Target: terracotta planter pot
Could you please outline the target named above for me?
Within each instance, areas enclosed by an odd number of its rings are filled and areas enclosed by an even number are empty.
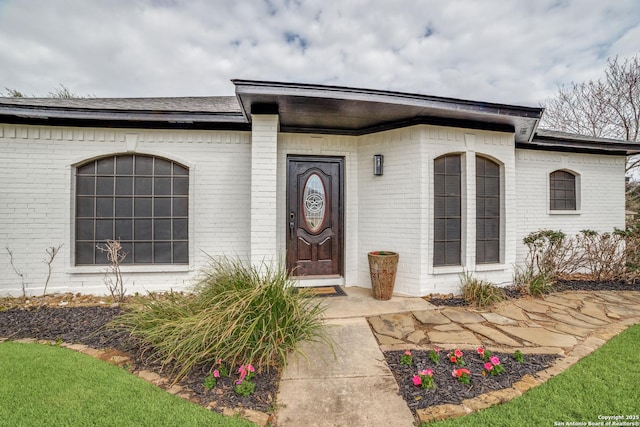
[[[374,298],[378,300],[387,300],[391,299],[393,292],[397,268],[399,258],[399,254],[395,252],[383,251],[368,252],[368,257],[371,281]]]

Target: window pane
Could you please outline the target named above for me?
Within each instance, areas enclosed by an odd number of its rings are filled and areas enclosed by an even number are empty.
[[[171,219],[160,219],[162,220],[156,219],[158,220],[154,220],[154,240],[170,240],[172,235],[171,228]]]
[[[116,175],[133,175],[133,156],[121,156],[116,158]]]
[[[114,195],[114,177],[97,177],[96,190],[96,194],[101,195]]]
[[[460,265],[460,242],[446,242],[446,263],[449,265]]]
[[[459,240],[461,235],[460,219],[446,219],[446,240]]]
[[[124,258],[121,262],[123,264],[133,264],[133,243],[127,242],[121,242],[121,244],[122,252],[126,254]]]
[[[154,194],[157,195],[171,195],[171,178],[154,178]]]
[[[435,242],[434,245],[434,265],[438,266],[439,265],[445,265],[445,260],[446,262],[445,255],[446,254],[445,247],[445,243],[443,242]]]
[[[85,175],[89,174],[90,175],[94,175],[95,173],[95,162],[93,161],[85,165],[78,168],[77,170],[77,174],[80,175]]]
[[[97,161],[97,174],[100,175],[114,175],[114,171],[115,159],[112,157],[103,159]]]
[[[95,177],[91,176],[77,176],[77,186],[76,191],[78,195],[95,195]]]
[[[153,171],[153,158],[144,156],[135,156],[135,171],[136,175],[152,175]]]
[[[434,222],[434,240],[439,241],[444,241],[445,239],[445,219],[436,218]]]
[[[133,240],[133,220],[129,219],[119,219],[115,221],[115,235],[116,239],[123,240]]]
[[[489,263],[490,262],[499,262],[499,241],[495,240],[485,242],[485,262]]]
[[[173,165],[173,174],[176,175],[188,175],[188,170],[187,168],[182,166],[175,163]]]
[[[188,178],[179,177],[179,178],[175,177],[177,178],[173,178],[173,194],[176,195],[188,195]]]
[[[78,242],[80,243],[76,243],[76,264],[82,265],[89,264],[94,264],[94,247],[93,243],[82,243]]]
[[[156,158],[155,161],[155,167],[154,171],[155,175],[171,175],[171,162],[162,159]]]
[[[188,199],[186,198],[174,198],[173,201],[173,215],[176,216],[188,216]]]
[[[188,240],[188,220],[184,219],[174,219],[173,222],[173,239],[178,240]]]
[[[152,217],[152,198],[135,198],[135,217]]]
[[[445,172],[445,158],[441,157],[442,158],[435,159],[434,162],[434,173],[437,174],[444,174]]]
[[[480,218],[476,218],[476,239],[479,240],[484,240],[486,236],[485,231],[485,219]]]
[[[446,156],[445,159],[446,169],[446,173],[449,174],[459,175],[461,172],[461,167],[460,156],[458,155],[454,155],[452,156]]]
[[[154,263],[170,263],[172,256],[172,244],[169,242],[164,242],[160,243],[154,243]]]
[[[173,242],[173,263],[188,263],[188,242]]]
[[[96,241],[102,241],[110,239],[113,239],[113,220],[109,219],[110,220],[96,220]]]
[[[445,191],[447,195],[461,195],[461,176],[447,176],[445,184]]]
[[[152,263],[152,243],[133,243],[134,248],[133,253],[134,255],[133,263]]]
[[[152,241],[152,220],[148,219],[136,219],[134,222],[134,240],[145,240]]]
[[[485,208],[484,215],[491,217],[500,217],[500,199],[497,197],[484,198],[484,204]]]
[[[146,177],[135,177],[135,195],[152,195],[152,178]]]
[[[129,198],[115,198],[115,211],[116,217],[133,217],[133,199]]]
[[[112,218],[114,211],[113,212],[114,199],[111,197],[97,197],[96,200],[96,217],[108,218]]]
[[[460,198],[458,197],[447,197],[445,203],[445,217],[458,217],[461,215]]]
[[[445,176],[443,175],[436,175],[434,178],[434,194],[437,195],[445,195]]]
[[[106,251],[102,251],[96,248],[95,253],[95,264],[104,265],[109,264],[109,260],[108,260]]]
[[[485,194],[488,195],[498,195],[500,192],[500,182],[499,178],[495,177],[487,177],[489,178],[485,178]]]
[[[154,201],[154,216],[159,217],[171,217],[171,198],[155,198]]]
[[[133,195],[133,177],[116,177],[116,188],[115,195]]]
[[[77,197],[76,216],[79,217],[94,217],[94,199],[91,197]]]
[[[76,221],[76,240],[94,240],[94,219],[88,220],[80,220],[80,219]]]

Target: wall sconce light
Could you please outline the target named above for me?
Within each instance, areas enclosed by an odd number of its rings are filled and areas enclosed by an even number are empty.
[[[377,176],[382,175],[383,175],[383,166],[384,156],[381,154],[375,154],[373,157],[373,174]]]

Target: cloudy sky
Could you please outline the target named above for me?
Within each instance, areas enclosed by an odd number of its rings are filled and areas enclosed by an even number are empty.
[[[235,78],[349,86],[535,106],[554,93],[559,84],[600,78],[608,57],[629,57],[640,53],[640,0],[335,0],[0,0],[0,90],[7,88],[42,97],[61,83],[77,94],[108,97],[233,95],[234,88],[230,80]]]

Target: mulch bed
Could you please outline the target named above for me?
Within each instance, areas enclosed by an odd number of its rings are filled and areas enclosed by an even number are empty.
[[[147,370],[155,372],[165,377],[170,377],[170,368],[163,367],[144,356],[138,344],[125,333],[104,327],[122,311],[117,307],[107,307],[91,306],[56,308],[45,306],[40,307],[16,308],[0,311],[0,337],[7,337],[11,339],[32,338],[83,344],[99,349],[114,348],[132,354],[132,370]],[[279,373],[272,371],[259,373],[252,380],[256,385],[254,394],[244,397],[233,392],[235,375],[228,378],[221,378],[215,388],[209,391],[204,388],[204,381],[210,370],[210,366],[203,366],[192,371],[183,379],[178,384],[191,390],[199,404],[206,407],[210,406],[214,410],[246,408],[263,412],[268,412],[272,409],[277,389]]]
[[[602,282],[586,280],[566,280],[557,283],[553,292],[572,291],[640,291],[640,282],[631,283],[623,281],[602,281]],[[433,295],[425,297],[426,300],[437,306],[445,306],[462,307],[467,305],[461,295]],[[503,288],[506,294],[507,298],[512,299],[522,298],[528,294],[515,287],[511,286]]]
[[[448,361],[446,357],[447,353],[455,349],[441,350],[439,364],[435,364],[428,359],[428,351],[412,350],[414,366],[410,367],[400,364],[400,359],[404,351],[389,351],[384,353],[386,360],[394,375],[399,386],[401,394],[409,407],[413,411],[434,405],[447,404],[458,404],[465,400],[493,390],[498,390],[510,387],[525,375],[536,373],[549,367],[559,356],[554,354],[547,354],[525,355],[525,360],[521,363],[516,362],[512,354],[497,352],[493,355],[498,356],[505,371],[497,376],[482,375],[484,361],[473,351],[464,351],[464,358],[466,365],[461,367],[471,370],[470,385],[462,384],[452,376],[452,370],[460,367]],[[417,372],[424,369],[432,369],[436,389],[423,389],[413,384],[412,379]]]

